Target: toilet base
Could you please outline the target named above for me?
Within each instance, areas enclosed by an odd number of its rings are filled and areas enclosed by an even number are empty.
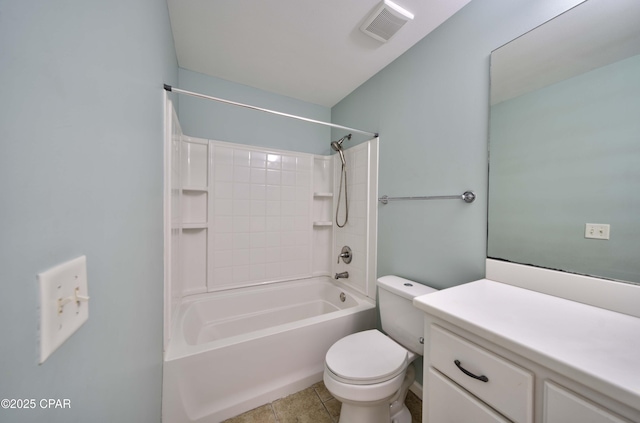
[[[390,423],[391,419],[390,414],[390,409],[388,401],[385,401],[380,404],[373,406],[370,405],[362,406],[358,404],[350,403],[342,403],[340,415],[339,423]]]
[[[397,411],[394,415],[391,416],[391,423],[411,423],[412,421],[412,417],[409,410],[406,405],[403,404],[401,409]]]
[[[337,397],[342,402],[339,423],[412,423],[412,417],[410,412],[404,403],[410,386],[415,379],[415,367],[410,364],[405,375],[403,382],[400,388],[393,396],[374,402],[361,402],[347,401],[343,398]]]
[[[412,417],[410,412],[405,403],[406,398],[409,390],[410,385],[415,381],[415,368],[413,364],[410,364],[406,374],[405,378],[401,387],[392,401],[390,407],[391,423],[412,423]]]
[[[341,409],[339,423],[412,423],[412,417],[408,408],[404,403],[394,402],[390,407],[389,398],[376,405],[360,403],[351,403],[343,402]]]

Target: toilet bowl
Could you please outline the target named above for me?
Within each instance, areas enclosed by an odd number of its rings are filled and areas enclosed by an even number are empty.
[[[395,276],[386,276],[378,279],[380,310],[383,330],[388,332],[389,336],[377,330],[369,330],[349,335],[339,340],[328,350],[325,359],[324,383],[331,394],[342,403],[339,423],[411,423],[411,416],[404,403],[408,390],[415,378],[415,371],[412,362],[423,353],[423,317],[421,312],[412,306],[412,301],[415,296],[422,295],[435,291],[435,289]]]
[[[400,399],[399,412],[404,406],[404,402],[409,386],[413,383],[414,373],[407,370],[417,355],[410,352],[376,329],[350,335],[338,341],[329,349],[325,361],[324,384],[335,398],[342,402],[340,422],[359,423],[405,423],[405,420],[392,419],[391,409],[392,399]],[[408,418],[407,423],[412,421],[407,409]]]

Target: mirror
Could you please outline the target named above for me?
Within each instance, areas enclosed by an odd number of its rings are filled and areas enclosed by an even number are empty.
[[[491,53],[491,81],[488,252],[489,258],[640,284],[640,0],[588,0]]]

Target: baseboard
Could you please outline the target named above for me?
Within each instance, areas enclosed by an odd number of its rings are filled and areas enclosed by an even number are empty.
[[[421,384],[420,384],[416,381],[414,381],[412,385],[409,388],[409,390],[415,394],[421,401],[423,398],[423,388]]]

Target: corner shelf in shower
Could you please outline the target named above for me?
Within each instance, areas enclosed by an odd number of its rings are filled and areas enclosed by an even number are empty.
[[[206,229],[208,228],[208,224],[206,222],[204,223],[183,223],[182,226],[183,229]]]
[[[333,257],[331,251],[333,244],[333,231],[332,212],[334,195],[332,191],[333,187],[334,162],[331,156],[315,156],[313,164],[313,179],[312,190],[313,194],[311,216],[312,226],[311,230],[312,234],[312,275],[317,276],[330,275],[332,269]]]
[[[198,186],[186,186],[182,188],[181,203],[181,215],[184,229],[206,228],[208,219],[208,190],[206,187]]]
[[[208,249],[210,233],[209,229],[210,189],[210,152],[209,141],[184,136],[180,158],[180,197],[181,236],[180,241],[180,286],[183,296],[197,293],[206,292],[208,280]]]
[[[184,186],[186,187],[182,187],[182,191],[203,192],[208,192],[208,188],[207,187],[191,186]]]
[[[331,221],[314,221],[313,224],[314,227],[331,227],[333,224],[333,222]]]
[[[333,193],[326,191],[317,191],[313,193],[314,201],[314,216],[313,227],[328,227],[332,226],[331,215],[331,201],[333,197]]]
[[[314,198],[329,198],[333,197],[333,193],[331,192],[314,192]]]

